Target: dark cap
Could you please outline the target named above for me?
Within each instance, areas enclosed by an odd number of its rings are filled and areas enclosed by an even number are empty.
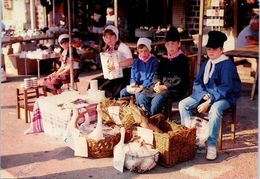
[[[220,47],[222,48],[224,44],[224,43],[227,39],[227,36],[223,33],[219,31],[210,31],[208,34],[209,38],[208,36],[208,41],[206,47],[211,48],[216,48]]]
[[[180,35],[177,29],[177,28],[174,27],[170,27],[170,28],[166,35],[166,42],[169,41],[180,41]]]

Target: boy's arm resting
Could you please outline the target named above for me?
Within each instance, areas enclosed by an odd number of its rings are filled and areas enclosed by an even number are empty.
[[[124,68],[125,67],[131,66],[133,63],[133,58],[128,58],[122,61],[120,61],[118,62],[120,67]]]
[[[162,82],[162,71],[161,73],[162,69],[162,66],[160,65],[161,61],[160,63],[159,61],[157,69],[154,74],[152,82],[153,85],[159,82]]]
[[[216,86],[216,87],[209,90],[210,99],[210,104],[212,104],[216,101],[221,100],[219,99],[224,99],[228,96],[226,95],[231,92],[233,88],[234,83],[232,82],[234,81],[233,78],[236,71],[236,67],[233,64],[229,63],[229,65],[225,65],[221,71],[220,82],[220,84]]]
[[[137,84],[136,74],[138,69],[137,68],[137,60],[135,60],[131,68],[130,85],[131,84]]]
[[[197,76],[194,82],[193,87],[193,96],[196,96],[196,99],[200,100],[201,99],[202,99],[204,95],[208,93],[206,90],[205,86],[203,82],[203,77],[204,73],[205,63],[203,67],[202,65]]]
[[[153,83],[153,79],[158,67],[158,64],[157,59],[152,62],[154,63],[151,63],[150,67],[147,68],[151,69],[151,71],[147,73],[146,78],[143,82],[142,85],[145,89],[146,88],[150,87]]]
[[[189,63],[188,59],[182,59],[179,64],[178,67],[180,70],[180,71],[176,73],[176,74],[172,79],[172,81],[164,83],[165,86],[170,90],[176,90],[180,92],[184,92],[185,90],[185,94],[188,89],[189,85]]]

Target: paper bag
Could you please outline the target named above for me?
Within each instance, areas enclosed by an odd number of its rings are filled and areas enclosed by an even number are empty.
[[[114,64],[118,64],[118,52],[116,51],[111,53],[105,52],[101,52],[100,54],[101,62],[103,73],[105,79],[109,79],[110,80],[123,77],[123,72],[122,68],[117,65],[115,65],[115,69],[113,71],[109,71],[108,68],[108,64],[110,63],[117,62]]]

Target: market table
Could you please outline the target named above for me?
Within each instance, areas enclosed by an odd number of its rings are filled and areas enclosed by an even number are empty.
[[[53,53],[44,55],[41,54],[37,55],[31,54],[27,54],[24,56],[20,55],[22,56],[19,57],[25,59],[25,75],[27,75],[27,60],[35,60],[37,61],[37,65],[38,79],[40,78],[40,61],[43,60],[50,60],[55,59],[60,57],[60,54],[56,53]]]
[[[85,103],[86,95],[82,95],[76,91],[66,91],[59,95],[55,95],[43,97],[38,98],[35,103],[33,111],[32,122],[30,128],[25,131],[25,134],[44,132],[48,135],[58,138],[62,139],[66,133],[67,126],[73,114],[73,108],[77,108],[81,112],[88,110],[88,116],[90,121],[96,120],[97,115],[96,112],[96,104],[89,104]],[[77,101],[77,104],[71,103]]]
[[[233,60],[234,57],[239,57],[252,58],[256,60],[256,71],[254,75],[253,86],[252,85],[251,96],[251,100],[255,99],[254,98],[256,88],[256,84],[258,79],[258,56],[259,46],[257,45],[252,45],[242,48],[236,48],[232,50],[224,52],[226,53],[224,54],[228,56]]]

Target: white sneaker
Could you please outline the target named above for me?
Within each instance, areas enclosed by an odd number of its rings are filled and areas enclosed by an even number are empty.
[[[206,159],[211,160],[215,160],[217,156],[217,151],[215,146],[208,146],[207,151]]]

